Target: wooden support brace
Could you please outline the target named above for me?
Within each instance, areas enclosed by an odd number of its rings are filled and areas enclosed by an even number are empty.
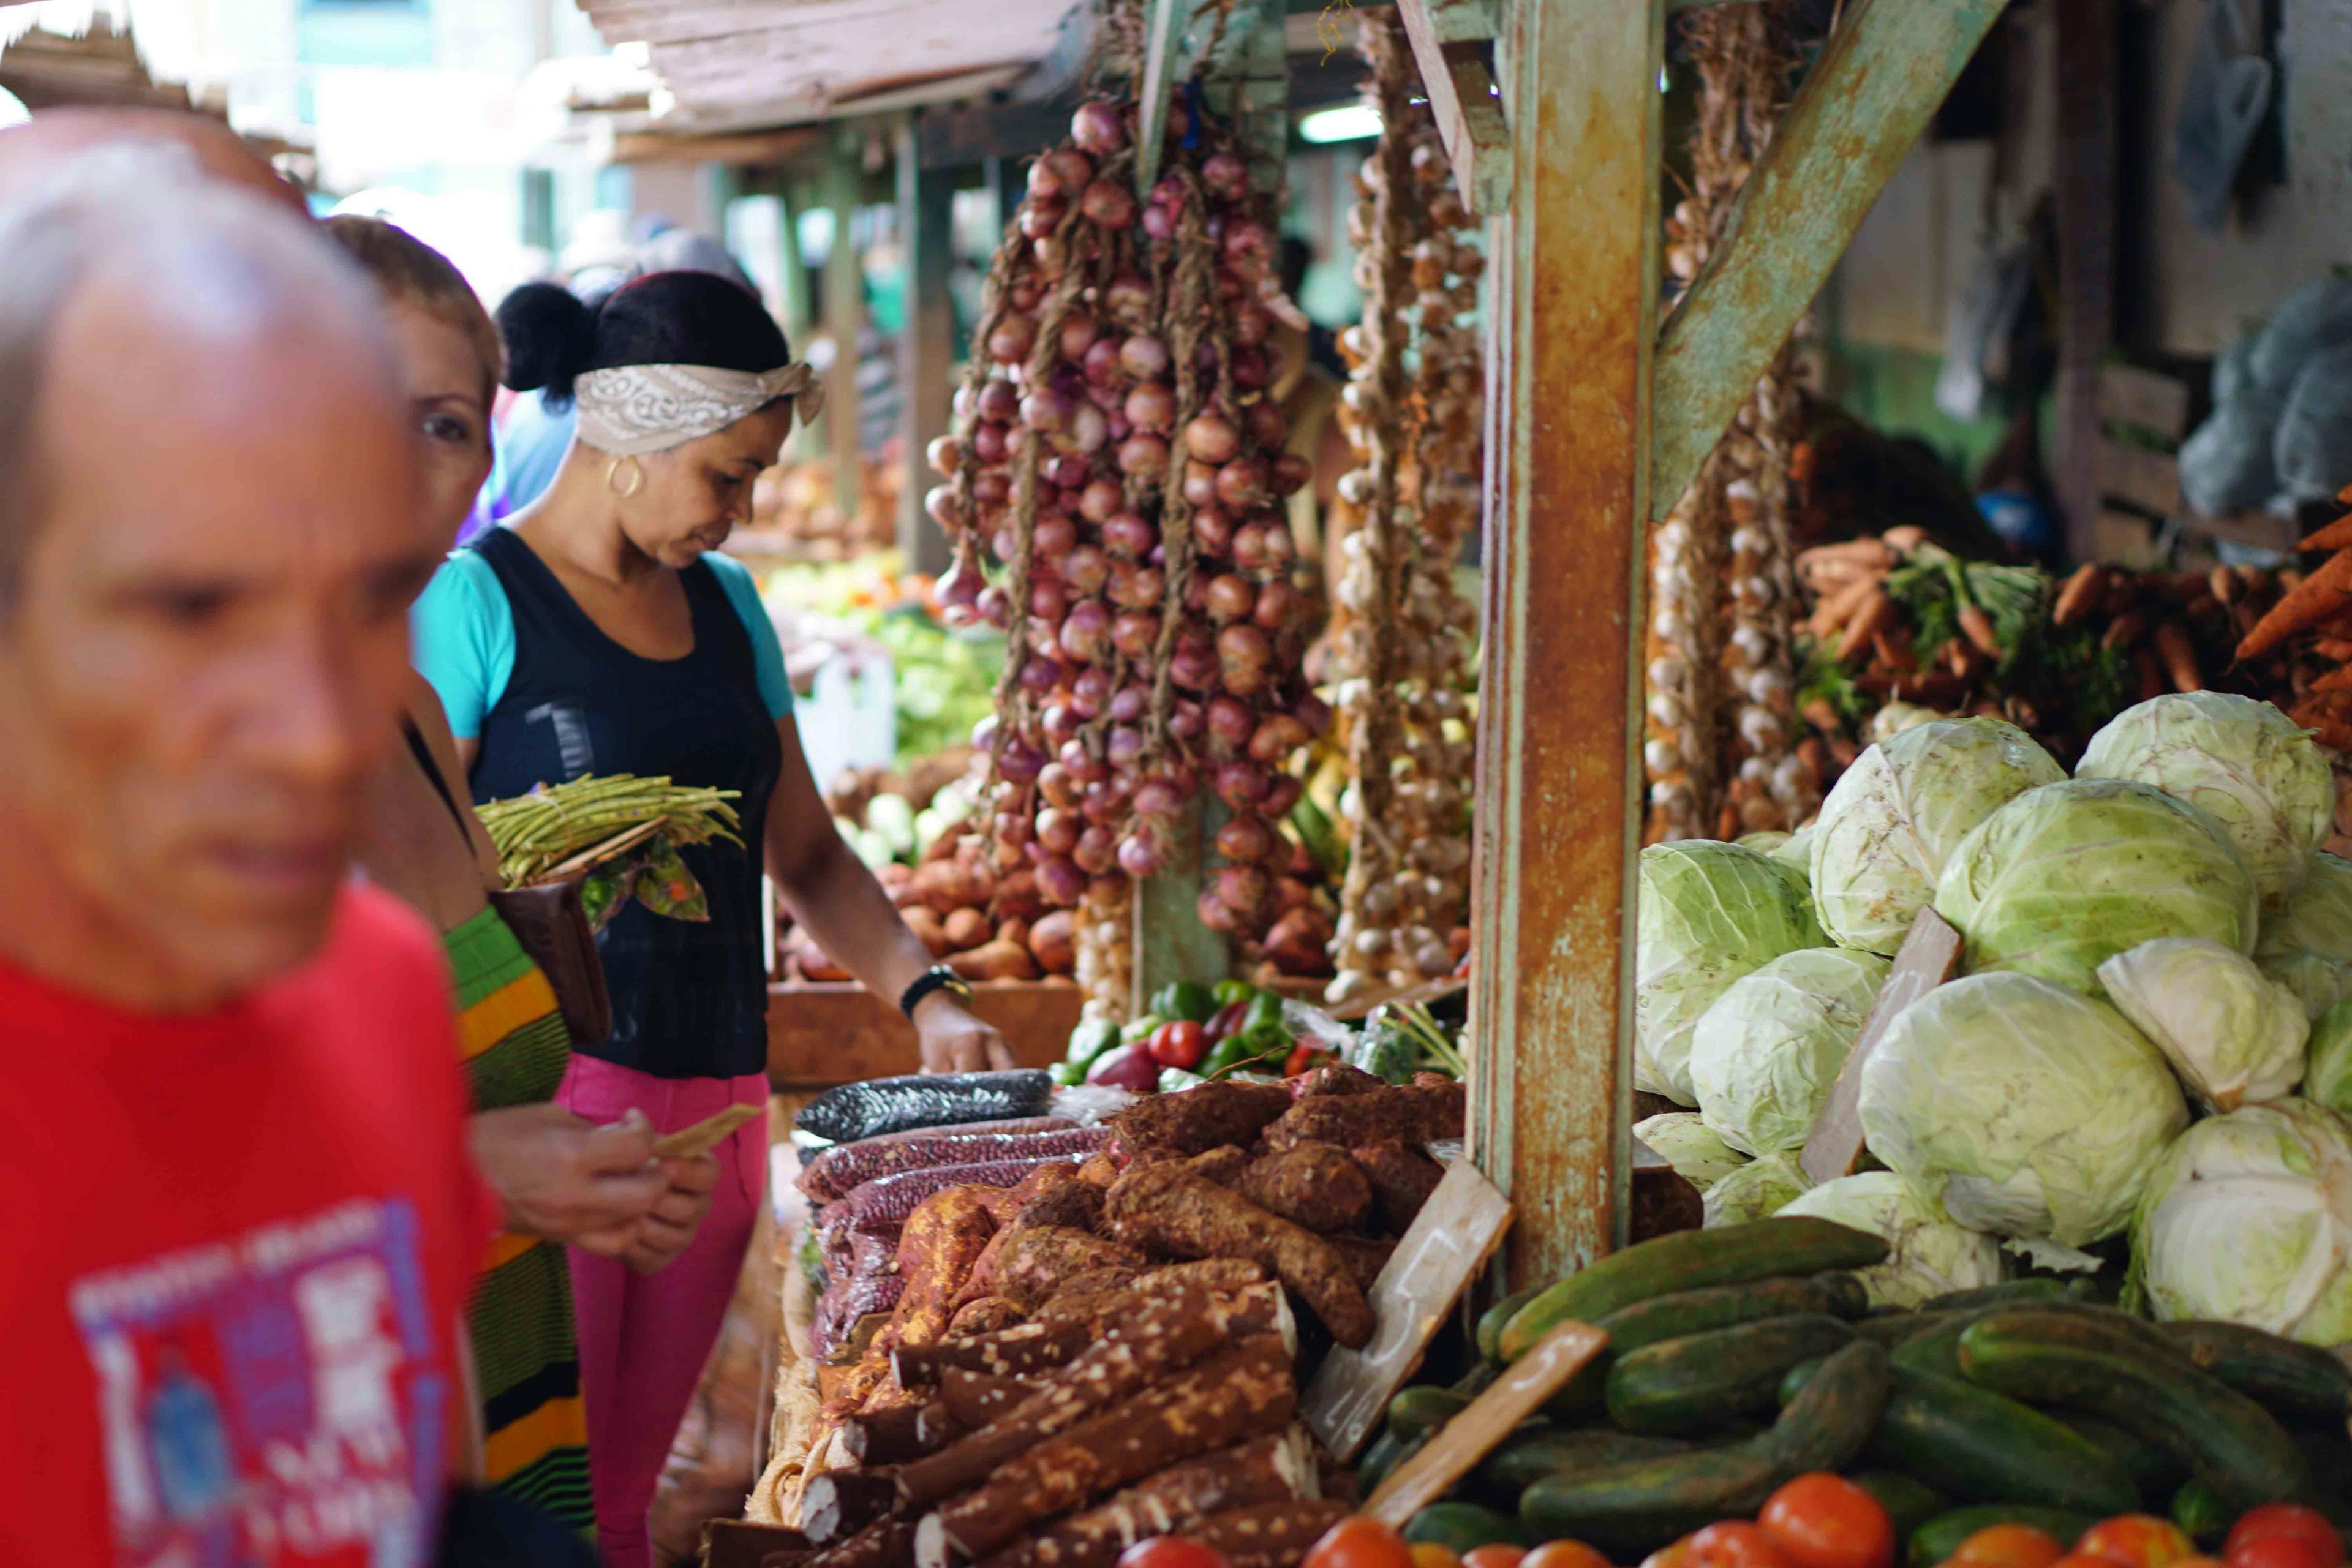
[[[1495,24],[1494,6],[1475,0],[1398,0],[1398,12],[1407,32],[1441,139],[1452,163],[1459,194],[1475,216],[1490,217],[1503,213],[1509,205],[1512,181],[1512,144],[1496,83],[1486,57]]]
[[[2003,8],[2006,0],[1853,0],[1740,193],[1726,241],[1717,247],[1664,327],[1655,357],[1654,458],[1649,491],[1653,517],[1662,517],[1682,494],[1808,306],[1883,189]]]
[[[901,460],[907,467],[898,495],[897,542],[906,570],[935,575],[947,570],[950,554],[948,537],[924,507],[924,493],[936,480],[927,459],[928,443],[950,430],[952,389],[950,376],[956,349],[952,299],[949,291],[953,185],[951,175],[923,168],[914,115],[902,118],[896,144],[897,197],[904,258],[905,325],[899,341]]]

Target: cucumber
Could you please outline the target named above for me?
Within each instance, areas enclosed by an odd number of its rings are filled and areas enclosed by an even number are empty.
[[[1706,1431],[1740,1415],[1771,1410],[1781,1377],[1798,1363],[1826,1355],[1852,1341],[1855,1331],[1843,1321],[1821,1312],[1768,1319],[1653,1343],[1617,1360],[1609,1372],[1606,1387],[1610,1417],[1618,1426],[1630,1432],[1675,1435]]]
[[[2170,1519],[2188,1535],[2201,1546],[2213,1546],[2222,1542],[2234,1519],[2212,1490],[2202,1482],[2191,1479],[2175,1492],[2170,1508]]]
[[[2261,1405],[2179,1358],[2170,1359],[2112,1349],[2086,1347],[2069,1327],[2077,1321],[2072,1313],[1999,1312],[1969,1328],[1959,1342],[1961,1366],[1969,1381],[2016,1397],[2088,1411],[2147,1435],[2208,1485],[2233,1512],[2296,1497],[2307,1484],[2306,1466],[2294,1440]]]
[[[1795,1399],[1804,1387],[1819,1371],[1827,1357],[1817,1357],[1801,1362],[1790,1368],[1781,1380],[1776,1391],[1776,1397],[1779,1404],[1784,1407]]]
[[[1630,1247],[1546,1289],[1510,1316],[1496,1340],[1501,1359],[1514,1360],[1562,1321],[1593,1321],[1635,1301],[1702,1287],[1748,1282],[1782,1274],[1864,1268],[1884,1260],[1889,1249],[1883,1238],[1822,1219],[1775,1217],[1708,1230],[1678,1232]]]
[[[1822,1279],[1839,1279],[1853,1283],[1851,1275],[1829,1275],[1808,1279],[1779,1277],[1746,1284],[1709,1287],[1638,1301],[1602,1317],[1595,1324],[1610,1334],[1608,1352],[1617,1359],[1647,1346],[1677,1338],[1780,1317],[1838,1312],[1838,1302],[1846,1299],[1843,1292],[1822,1283]]]
[[[2133,1511],[2140,1506],[2140,1492],[2125,1468],[2112,1455],[2057,1421],[2016,1401],[1965,1382],[1896,1366],[1885,1413],[1866,1451],[1874,1462],[1900,1470],[1965,1501],[2017,1501],[2110,1515]]]
[[[1918,1527],[1952,1508],[1950,1500],[1922,1481],[1894,1470],[1866,1469],[1853,1473],[1849,1479],[1872,1495],[1886,1510],[1898,1540],[1906,1538]]]
[[[2046,1277],[2027,1277],[1992,1285],[1951,1291],[1930,1299],[1919,1304],[1922,1312],[1952,1310],[1967,1310],[1999,1305],[2021,1305],[2068,1296],[2075,1288],[2068,1282]]]
[[[1849,1319],[1860,1319],[1868,1310],[1869,1303],[1865,1287],[1854,1274],[1842,1270],[1816,1273],[1811,1277],[1812,1281],[1823,1290],[1827,1300],[1823,1310]]]
[[[2352,1411],[2352,1368],[2326,1351],[2240,1324],[2221,1321],[2188,1321],[2159,1324],[2159,1331],[2179,1346],[2191,1363],[2284,1418],[2329,1425],[2340,1424]]]
[[[1483,1545],[1496,1543],[1523,1544],[1522,1531],[1517,1521],[1476,1503],[1448,1500],[1430,1504],[1413,1516],[1402,1529],[1402,1538],[1409,1543],[1436,1543],[1461,1553]]]
[[[1675,1439],[1623,1433],[1610,1427],[1554,1428],[1516,1435],[1482,1463],[1476,1474],[1483,1485],[1515,1496],[1545,1477],[1558,1471],[1590,1468],[1689,1452],[1693,1445]]]
[[[1881,1420],[1890,1388],[1889,1368],[1883,1348],[1858,1339],[1827,1356],[1801,1390],[1780,1411],[1771,1429],[1758,1440],[1779,1457],[1782,1480],[1809,1471],[1843,1469],[1862,1450]]]
[[[1481,1314],[1475,1328],[1475,1342],[1481,1356],[1489,1360],[1501,1360],[1500,1342],[1505,1327],[1517,1313],[1542,1293],[1544,1287],[1530,1287],[1507,1294]]]
[[[1934,1568],[1948,1560],[1968,1538],[1981,1530],[2000,1524],[2021,1524],[2042,1531],[2065,1547],[2070,1547],[2098,1521],[2097,1516],[2028,1504],[1995,1503],[1961,1508],[1941,1515],[1911,1532],[1906,1556],[1911,1568]]]
[[[1407,1439],[1434,1432],[1470,1404],[1472,1395],[1433,1384],[1402,1389],[1391,1399],[1387,1411],[1389,1430]]]
[[[1971,1314],[1956,1310],[1935,1312],[1896,1312],[1863,1319],[1857,1325],[1857,1331],[1887,1347],[1891,1353],[1967,1319]]]
[[[1399,1465],[1428,1441],[1427,1433],[1409,1439],[1385,1431],[1367,1452],[1356,1469],[1360,1493],[1369,1495]]]
[[[1993,1304],[1971,1310],[1958,1310],[1938,1315],[1940,1321],[1923,1334],[1905,1342],[1893,1356],[1898,1364],[1948,1377],[1960,1377],[1958,1343],[1968,1327],[1997,1312],[2028,1310],[2055,1314],[2073,1321],[2063,1327],[2053,1321],[2047,1331],[2054,1338],[2093,1348],[2136,1351],[2168,1358],[2185,1353],[2147,1321],[2117,1310],[2063,1296],[2016,1305]]]
[[[1999,1308],[1953,1309],[1931,1314],[1920,1314],[1934,1320],[1924,1331],[1906,1340],[1890,1351],[1890,1358],[1896,1366],[1953,1378],[1960,1376],[1958,1356],[1958,1339],[1965,1329]]]
[[[2184,1468],[2168,1451],[2139,1435],[2100,1417],[2074,1410],[2058,1409],[2043,1412],[2109,1453],[2123,1468],[2145,1500],[2165,1496],[2174,1490],[2187,1476]]]

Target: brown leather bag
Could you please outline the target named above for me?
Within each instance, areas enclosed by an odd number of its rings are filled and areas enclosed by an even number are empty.
[[[610,1001],[593,930],[585,914],[579,880],[563,880],[489,893],[490,902],[513,932],[520,945],[546,975],[575,1047],[593,1047],[605,1042],[613,1027]]]

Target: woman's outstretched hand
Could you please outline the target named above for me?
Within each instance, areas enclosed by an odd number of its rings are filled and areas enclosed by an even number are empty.
[[[918,1033],[922,1071],[942,1073],[1014,1068],[1017,1063],[999,1031],[971,1014],[950,995],[942,992],[925,998],[916,1008],[913,1020]]]

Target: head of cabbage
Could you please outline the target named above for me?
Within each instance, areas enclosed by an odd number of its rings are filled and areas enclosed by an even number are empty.
[[[1683,840],[1650,846],[1640,856],[1637,895],[1635,1086],[1688,1106],[1696,1103],[1686,1069],[1691,1031],[1697,1019],[1729,984],[1787,952],[1824,944],[1802,877],[1753,850],[1717,841]]]
[[[2166,938],[2147,942],[2103,962],[2097,973],[2111,1003],[2164,1054],[2195,1100],[2208,1110],[2231,1110],[2245,1103],[2275,1100],[2288,1093],[2302,1078],[2309,1024],[2296,994],[2265,977],[2250,958],[2204,938]]]
[[[2314,740],[2274,705],[2249,697],[2211,691],[2163,695],[2126,710],[2093,736],[2076,770],[2077,778],[2130,780],[2147,784],[2200,810],[2219,825],[2248,867],[2263,899],[2282,900],[2304,882],[2311,859],[2331,826],[2336,795],[2328,764]]]
[[[2151,1178],[2133,1226],[2134,1271],[2153,1315],[2161,1320],[2220,1318],[2323,1346],[2352,1340],[2352,1127],[2334,1112],[2299,1099],[2287,1099],[2199,1121],[2175,1142]]]
[[[2061,766],[2021,730],[1998,719],[1937,720],[1911,727],[1864,751],[1839,779],[1822,806],[1813,837],[1811,879],[1817,916],[1825,931],[1841,945],[1894,955],[1918,911],[1931,902],[1947,859],[1970,831],[2002,805],[2029,789],[2064,778]]]
[[[2323,851],[2313,856],[2305,882],[2281,905],[2264,910],[2254,956],[2265,973],[2295,992],[2303,999],[2307,1016],[2315,1019],[2339,1000],[2352,994],[2352,862]]]
[[[1663,1159],[1674,1171],[1703,1192],[1748,1163],[1748,1157],[1731,1147],[1695,1112],[1678,1111],[1652,1116],[1633,1125],[1633,1136]]]
[[[2352,1000],[2332,1005],[2312,1025],[2303,1089],[2303,1097],[2340,1115],[2352,1117]]]
[[[1706,1189],[1703,1198],[1703,1225],[1706,1229],[1770,1217],[1808,1189],[1809,1182],[1792,1156],[1772,1154],[1746,1163]]]
[[[1868,1147],[1876,1157],[1967,1227],[2079,1247],[2123,1229],[2150,1171],[2189,1116],[2180,1090],[2162,1055],[2112,1009],[2067,988],[2025,974],[1997,973],[1966,977],[1929,991],[1897,1016],[1861,1070],[1860,1117]]]
[[[1810,886],[1812,841],[1816,835],[1816,826],[1808,824],[1791,834],[1779,846],[1765,851],[1769,858],[1806,878]]]
[[[2076,779],[2046,784],[2022,794],[1987,818],[1952,854],[1937,887],[1934,908],[1965,937],[1964,964],[1970,973],[2008,970],[2044,978],[2095,996],[2099,991],[2097,966],[2113,955],[2160,937],[2206,937],[2243,953],[2251,951],[2257,932],[2258,894],[2244,863],[2216,825],[2201,812],[2149,785],[2127,781]]]
[[[1855,1272],[1874,1306],[1914,1307],[1939,1294],[1996,1284],[2005,1276],[1999,1242],[1992,1237],[1954,1223],[1890,1172],[1873,1172],[1833,1179],[1801,1194],[1776,1211],[1782,1216],[1810,1215],[1883,1237],[1890,1247],[1885,1261]]]
[[[1698,1020],[1692,1030],[1689,1074],[1706,1123],[1735,1149],[1757,1155],[1800,1148],[1818,1119],[1891,964],[1872,952],[1822,947],[1784,954],[1730,984]]]

